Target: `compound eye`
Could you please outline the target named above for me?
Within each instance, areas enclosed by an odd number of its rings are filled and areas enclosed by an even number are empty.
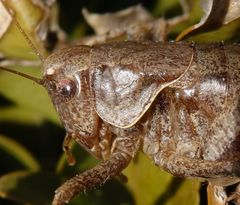
[[[75,81],[70,79],[64,79],[60,81],[59,81],[56,87],[57,87],[57,93],[64,97],[69,97],[67,98],[74,96],[77,90],[77,86]]]

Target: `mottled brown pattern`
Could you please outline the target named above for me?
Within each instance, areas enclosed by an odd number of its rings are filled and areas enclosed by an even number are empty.
[[[90,190],[96,187],[96,186],[100,186],[102,185],[108,180],[118,175],[120,170],[124,169],[127,166],[131,159],[132,158],[124,153],[116,153],[118,154],[113,154],[110,159],[102,162],[98,165],[95,167],[84,172],[79,175],[77,175],[66,182],[58,189],[55,192],[55,196],[52,205],[63,205],[69,202],[69,200],[80,192],[85,192]]]
[[[52,205],[63,205],[69,202],[69,200],[79,193],[81,192],[85,192],[89,191],[97,186],[103,185],[106,181],[111,179],[116,176],[120,175],[122,170],[127,167],[131,160],[135,155],[139,148],[140,144],[140,140],[139,135],[141,132],[141,126],[136,125],[132,128],[123,130],[117,130],[119,135],[115,140],[115,142],[112,148],[112,152],[110,157],[93,168],[86,171],[72,178],[66,182],[56,190],[54,198]]]
[[[44,65],[44,85],[47,89],[66,130],[69,138],[73,138],[95,156],[104,160],[99,165],[69,180],[56,191],[53,205],[62,205],[67,202],[79,192],[86,191],[102,184],[107,180],[120,174],[141,147],[146,154],[153,160],[156,165],[177,176],[205,178],[214,183],[221,183],[221,187],[239,181],[240,171],[240,102],[239,98],[240,86],[240,45],[211,44],[207,45],[196,45],[180,43],[124,42],[117,42],[90,47],[84,46],[75,46],[61,50],[49,56]],[[70,156],[66,139],[65,149]]]
[[[157,94],[165,87],[177,80],[188,68],[188,67],[191,62],[192,50],[188,44],[162,44],[150,43],[150,42],[141,44],[132,42],[120,42],[114,44],[98,46],[91,50],[90,59],[90,67],[92,68],[91,73],[92,93],[94,94],[96,111],[103,120],[115,126],[125,128],[132,126],[138,121],[147,110],[154,100]],[[185,52],[181,52],[181,48],[187,51]],[[176,63],[181,61],[181,64]]]
[[[239,54],[240,47],[236,45],[234,46],[215,45],[210,45],[195,46],[194,63],[185,75],[175,83],[164,89],[155,100],[155,104],[152,106],[153,112],[152,118],[149,122],[149,126],[150,132],[144,137],[144,150],[146,154],[150,155],[157,165],[176,175],[194,177],[212,178],[226,176],[239,176],[240,172],[240,111],[239,94],[240,88],[240,76],[239,59],[232,56]]]

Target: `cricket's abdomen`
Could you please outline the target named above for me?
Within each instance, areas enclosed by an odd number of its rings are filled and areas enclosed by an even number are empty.
[[[204,46],[195,47],[194,63],[185,75],[177,82],[170,87],[166,88],[160,93],[152,107],[151,114],[148,125],[148,131],[144,139],[144,152],[150,156],[156,164],[171,173],[179,176],[212,178],[226,176],[240,176],[240,100],[239,96],[240,88],[240,64],[239,60],[240,48],[239,46],[226,47],[217,45],[213,46]]]

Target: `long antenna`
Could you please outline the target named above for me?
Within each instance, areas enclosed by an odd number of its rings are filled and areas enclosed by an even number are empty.
[[[44,80],[42,79],[37,78],[26,74],[21,72],[17,71],[7,68],[0,66],[0,70],[2,70],[13,73],[14,74],[19,75],[30,80],[31,80],[40,85],[43,85],[44,84]]]
[[[25,32],[22,28],[18,21],[15,19],[14,18],[15,23],[19,30],[22,34],[29,45],[33,51],[43,63],[44,62],[44,58],[45,59],[42,54],[41,54],[33,43]]]
[[[27,42],[33,51],[38,57],[43,63],[45,58],[42,55],[37,48],[26,33],[20,24],[17,20],[13,15],[13,13],[8,7],[7,9],[7,5],[6,7],[4,3],[5,0],[0,0],[5,8],[8,12],[11,17],[12,17],[13,21],[15,21],[15,24]]]

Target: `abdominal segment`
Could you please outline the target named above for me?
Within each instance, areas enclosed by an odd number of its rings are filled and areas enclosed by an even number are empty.
[[[212,178],[224,176],[240,176],[240,108],[239,91],[239,85],[235,74],[233,78],[228,72],[213,73],[212,71],[195,78],[191,76],[181,80],[185,87],[180,89],[181,81],[175,85],[165,88],[157,97],[154,103],[149,111],[151,116],[148,122],[148,130],[143,141],[143,151],[150,156],[156,165],[175,175],[185,177],[195,177]],[[191,74],[198,70],[196,66],[195,71],[190,70]]]

